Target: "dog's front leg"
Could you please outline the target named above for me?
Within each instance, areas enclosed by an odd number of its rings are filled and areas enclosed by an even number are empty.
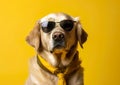
[[[83,76],[83,71],[81,71],[80,69],[74,73],[70,78],[68,82],[68,85],[84,85]]]

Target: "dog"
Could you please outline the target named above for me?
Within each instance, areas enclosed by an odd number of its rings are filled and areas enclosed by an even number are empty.
[[[30,74],[27,80],[25,85],[84,85],[83,71],[83,67],[81,67],[81,61],[79,58],[79,53],[77,50],[77,46],[79,41],[79,45],[83,48],[83,44],[87,39],[88,34],[86,33],[82,27],[78,17],[75,18],[67,14],[63,13],[51,13],[41,19],[37,21],[33,29],[26,38],[26,40],[30,46],[34,47],[36,52],[36,56],[31,59],[30,62],[29,68],[30,72]]]

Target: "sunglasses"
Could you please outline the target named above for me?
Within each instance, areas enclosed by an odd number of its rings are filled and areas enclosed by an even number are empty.
[[[41,23],[41,25],[43,32],[47,33],[51,31],[55,28],[57,22],[58,23],[59,23],[62,28],[66,31],[71,31],[73,29],[74,23],[76,21],[68,20],[64,20],[59,22],[50,21],[46,21]]]

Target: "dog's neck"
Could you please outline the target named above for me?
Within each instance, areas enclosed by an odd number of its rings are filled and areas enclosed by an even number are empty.
[[[39,52],[38,56],[39,55],[44,58],[47,62],[51,64],[52,66],[61,68],[64,67],[68,66],[71,62],[76,54],[77,53],[78,55],[77,49],[77,45],[76,45],[72,47],[71,48],[69,51],[67,51],[59,53],[52,53],[46,50],[41,50],[43,51]]]
[[[56,68],[60,70],[60,69],[65,69],[65,68],[70,67],[71,68],[72,67],[72,68],[76,68],[76,66],[79,66],[80,65],[81,61],[79,60],[79,54],[78,51],[76,52],[71,62],[70,62],[70,64],[66,66],[60,67],[59,66],[55,66],[50,63],[44,59],[44,58],[41,56],[40,55],[37,55],[37,61],[39,65],[41,66],[41,64],[44,64],[42,65],[43,68],[45,66],[46,69],[47,67]],[[47,63],[45,64],[45,63]],[[47,64],[47,65],[46,65]],[[48,70],[49,70],[49,69]]]
[[[66,78],[70,76],[69,75],[73,73],[77,70],[80,69],[80,63],[81,63],[79,59],[78,52],[76,52],[73,58],[73,59],[69,65],[70,66],[62,67],[64,68],[56,67],[52,66],[51,64],[47,62],[44,58],[38,55],[37,56],[37,62],[40,67],[47,72],[49,72],[49,73],[57,76],[58,78],[58,85],[66,85]]]

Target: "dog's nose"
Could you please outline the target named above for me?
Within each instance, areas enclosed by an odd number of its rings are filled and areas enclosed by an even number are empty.
[[[57,33],[54,33],[52,37],[54,39],[52,40],[59,41],[64,40],[64,34],[60,32],[55,32]]]

